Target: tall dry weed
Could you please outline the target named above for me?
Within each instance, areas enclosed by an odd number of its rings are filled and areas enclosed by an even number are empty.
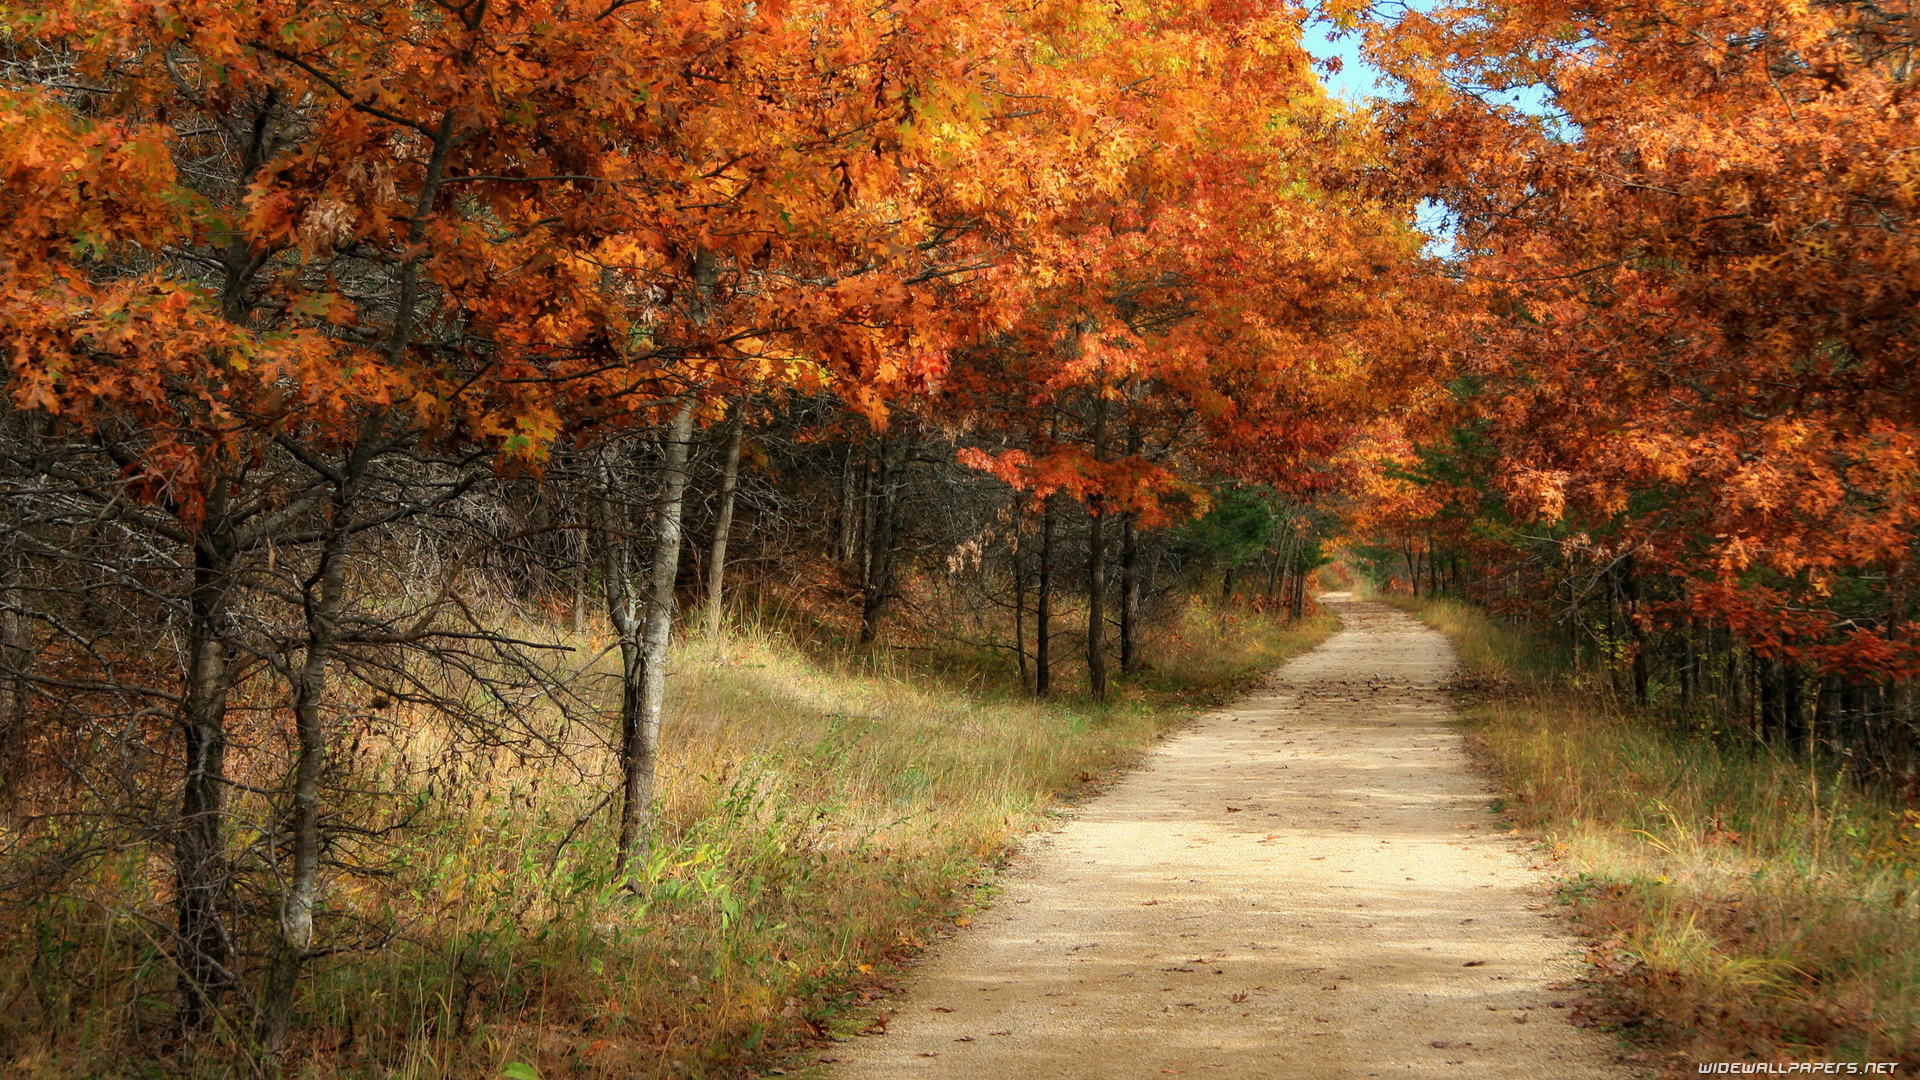
[[[1713,719],[1631,715],[1570,684],[1552,649],[1462,603],[1429,599],[1411,604],[1428,622],[1447,633],[1483,688],[1464,708],[1470,736],[1512,795],[1503,810],[1535,831],[1564,874],[1564,894],[1579,904],[1596,942],[1593,956],[1611,1000],[1595,1017],[1692,1061],[1826,1059],[1920,1063],[1920,910],[1910,901],[1920,863],[1920,815],[1882,788],[1855,782],[1844,761],[1818,760],[1757,744]]]
[[[989,658],[940,665],[927,652],[804,655],[784,633],[738,628],[722,642],[686,641],[673,653],[658,832],[650,858],[631,881],[612,880],[611,731],[580,725],[550,733],[549,752],[465,749],[451,767],[448,738],[420,716],[362,744],[357,764],[391,831],[338,852],[323,914],[352,946],[317,961],[304,985],[287,1073],[314,1078],[658,1077],[744,1074],[822,1036],[847,1002],[882,992],[890,965],[919,949],[987,889],[1008,846],[1204,704],[1326,635],[1325,619],[1286,629],[1266,615],[1196,610],[1178,615],[1150,645],[1151,670],[1103,705],[1072,697],[1040,703],[1021,695]],[[150,848],[91,861],[0,932],[0,1057],[19,1076],[262,1075],[268,1067],[247,1048],[245,1002],[231,1002],[227,1026],[194,1043],[178,1043],[166,1028],[174,974],[167,963],[165,862]],[[605,643],[588,635],[574,643],[605,666]]]

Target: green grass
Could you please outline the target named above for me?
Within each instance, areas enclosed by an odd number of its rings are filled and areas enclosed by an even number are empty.
[[[1471,696],[1464,712],[1472,740],[1511,794],[1508,807],[1563,860],[1567,896],[1579,903],[1611,1003],[1610,1021],[1634,1027],[1661,1049],[1696,1061],[1803,1058],[1920,1063],[1920,913],[1909,899],[1920,863],[1920,817],[1884,791],[1854,783],[1842,770],[1779,754],[1706,724],[1677,727],[1657,719],[1620,715],[1569,689],[1551,652],[1521,633],[1453,600],[1401,601],[1451,638],[1485,692]]]
[[[637,892],[612,883],[606,731],[564,732],[565,758],[469,752],[435,774],[435,796],[377,852],[385,874],[333,877],[326,903],[335,931],[364,919],[367,949],[321,959],[302,991],[287,1076],[412,1078],[737,1076],[771,1067],[836,1023],[848,1004],[879,992],[892,966],[927,943],[983,893],[1011,844],[1192,714],[1330,632],[1331,618],[1286,628],[1262,616],[1189,611],[1163,627],[1151,646],[1152,673],[1122,684],[1112,703],[1028,700],[990,670],[938,670],[895,654],[808,658],[780,635],[750,631],[679,647],[673,660],[657,841]],[[211,1039],[191,1053],[169,1044],[164,1028],[173,980],[153,928],[166,922],[164,860],[151,847],[95,862],[0,939],[0,1055],[13,1076],[240,1075],[258,1072],[235,1037]],[[403,789],[445,756],[446,736],[424,725],[361,754],[361,770]],[[235,1004],[230,1028],[245,1030],[244,1010]]]

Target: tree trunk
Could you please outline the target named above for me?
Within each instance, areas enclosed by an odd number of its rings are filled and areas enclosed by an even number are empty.
[[[1053,496],[1043,500],[1040,559],[1038,573],[1035,643],[1035,665],[1034,694],[1043,699],[1051,693],[1051,658],[1052,572],[1055,524]]]
[[[1807,717],[1804,673],[1798,664],[1781,660],[1783,734],[1790,746],[1807,740],[1811,729]]]
[[[735,403],[729,421],[728,438],[720,487],[720,501],[710,553],[705,616],[705,631],[708,638],[717,641],[720,635],[723,610],[723,589],[726,555],[734,509],[735,495],[744,429],[744,410],[746,403],[744,397]]]
[[[1138,568],[1138,526],[1135,513],[1128,512],[1122,519],[1120,642],[1120,660],[1122,673],[1132,675],[1139,669],[1138,620],[1141,589]],[[1129,406],[1125,451],[1130,458],[1140,454],[1143,441],[1137,425],[1132,420],[1132,406],[1137,402],[1141,387],[1137,380],[1128,384],[1127,399]]]
[[[850,443],[846,451],[841,480],[837,544],[837,558],[843,562],[852,563],[855,552],[855,535],[857,530],[859,485],[855,467],[857,455],[857,446]]]
[[[1138,670],[1137,635],[1137,621],[1140,590],[1139,586],[1137,540],[1137,525],[1133,513],[1123,518],[1121,567],[1122,575],[1120,626],[1121,671],[1131,675]]]
[[[1890,744],[1886,767],[1909,778],[1920,770],[1920,731],[1915,731],[1913,678],[1895,675],[1885,692],[1888,715],[1881,717],[1881,725]],[[1902,561],[1894,566],[1888,576],[1888,608],[1886,637],[1890,641],[1899,641],[1910,620],[1906,563]]]
[[[669,425],[662,466],[661,494],[654,516],[654,549],[642,635],[639,643],[637,672],[630,663],[623,704],[622,761],[624,793],[616,859],[616,875],[645,865],[649,850],[646,830],[650,823],[656,780],[657,755],[682,534],[682,517],[695,402],[690,398],[679,406]]]
[[[870,644],[877,639],[880,622],[892,595],[897,557],[900,505],[900,489],[905,470],[905,459],[909,449],[904,441],[897,444],[883,443],[879,457],[876,490],[870,501],[872,527],[867,546],[867,569],[862,608],[861,645]]]
[[[1025,579],[1024,568],[1017,546],[1011,553],[1010,560],[1013,588],[1014,645],[1020,684],[1023,691],[1031,687],[1028,658],[1024,634],[1025,614]],[[1016,509],[1015,536],[1018,536],[1018,518]]]
[[[284,1046],[299,976],[311,949],[322,840],[319,825],[319,788],[329,749],[322,711],[328,684],[327,669],[337,636],[337,620],[344,587],[344,551],[352,500],[351,479],[335,499],[331,532],[320,551],[318,564],[303,588],[306,645],[300,668],[289,671],[298,746],[291,818],[293,853],[291,870],[283,873],[277,937],[271,942],[259,1017],[259,1041],[276,1053]]]
[[[861,581],[864,588],[871,580],[873,572],[872,562],[877,516],[877,503],[880,493],[877,472],[879,466],[870,455],[863,459],[861,478],[862,491],[859,503],[860,512],[856,540]]]
[[[1279,606],[1284,604],[1285,592],[1287,581],[1284,569],[1286,560],[1285,555],[1286,542],[1283,538],[1280,548],[1270,548],[1266,549],[1267,561],[1267,572],[1264,593],[1267,603]]]
[[[1633,562],[1630,558],[1622,569],[1622,587],[1629,637],[1632,643],[1632,677],[1635,704],[1644,710],[1649,704],[1649,645],[1640,612],[1639,582]]]
[[[1089,692],[1096,701],[1105,701],[1107,694],[1107,674],[1105,650],[1105,609],[1106,587],[1105,537],[1105,511],[1096,507],[1091,515],[1089,535],[1089,585],[1087,657]]]
[[[1740,641],[1729,632],[1725,683],[1730,711],[1751,735],[1764,737],[1756,718],[1755,667],[1750,651],[1745,649]]]
[[[225,485],[216,480],[205,525],[195,543],[193,580],[188,600],[187,669],[180,719],[185,747],[180,817],[174,843],[178,982],[181,994],[177,1015],[182,1031],[200,1031],[210,1023],[220,997],[231,981],[232,942],[221,917],[229,881],[224,839],[225,752],[224,713],[232,686],[231,651],[224,633],[233,586],[234,552],[224,521]]]
[[[1691,711],[1696,692],[1698,650],[1692,624],[1689,620],[1681,629],[1683,651],[1681,661],[1679,684],[1681,711],[1685,714]]]
[[[596,530],[601,538],[602,581],[608,617],[618,642],[621,661],[621,690],[622,766],[626,766],[626,749],[634,740],[644,712],[642,641],[642,606],[633,563],[634,540],[632,523],[637,517],[618,501],[626,482],[609,458],[610,450],[602,448],[599,490],[596,494]],[[625,851],[616,852],[616,867],[625,868]]]
[[[1581,672],[1582,654],[1580,636],[1580,606],[1578,594],[1575,593],[1569,605],[1567,620],[1567,642],[1571,668],[1576,683]]]
[[[23,595],[19,587],[26,568],[25,561],[13,544],[8,544],[0,557],[0,571],[4,571],[4,581],[0,583],[0,824],[8,820],[28,736],[27,673],[33,659],[33,652],[28,643],[28,623],[22,607]]]
[[[584,633],[587,615],[589,586],[589,566],[584,554],[573,569],[573,599],[571,623],[572,632],[576,634]]]
[[[1087,634],[1087,658],[1089,693],[1097,701],[1105,701],[1107,696],[1107,672],[1105,648],[1107,574],[1105,537],[1106,513],[1104,497],[1096,495],[1090,503],[1088,582],[1089,592]],[[1107,426],[1107,402],[1103,395],[1096,405],[1092,437],[1092,450],[1096,462],[1104,461]]]
[[[1306,581],[1305,576],[1304,537],[1294,545],[1290,555],[1290,570],[1292,577],[1292,591],[1290,597],[1289,616],[1291,620],[1298,621],[1304,617],[1304,606]]]
[[[1774,658],[1760,659],[1756,656],[1758,710],[1760,719],[1758,725],[1763,741],[1780,735],[1784,730],[1784,710],[1781,691],[1784,683],[1781,671],[1782,662]]]

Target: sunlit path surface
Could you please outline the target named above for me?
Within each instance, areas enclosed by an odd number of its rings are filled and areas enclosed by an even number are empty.
[[[1446,640],[1395,608],[1329,596],[1344,628],[1319,649],[1288,664],[1268,686],[1168,742],[1139,770],[1026,851],[996,905],[920,965],[882,1034],[850,1039],[821,1051],[842,1080],[924,1077],[1103,1080],[1130,1077],[1307,1078],[1433,1076],[1472,1078],[1625,1078],[1603,1036],[1571,1026],[1554,985],[1576,974],[1576,945],[1515,840],[1494,836],[1485,782],[1470,771],[1441,686],[1456,664]]]

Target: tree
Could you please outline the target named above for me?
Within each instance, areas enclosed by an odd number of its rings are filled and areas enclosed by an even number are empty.
[[[1598,587],[1635,684],[1644,688],[1649,634],[1668,626],[1696,635],[1716,626],[1767,661],[1795,668],[1759,697],[1798,703],[1807,673],[1905,686],[1916,666],[1906,582],[1914,548],[1915,412],[1905,388],[1914,351],[1913,186],[1900,150],[1914,142],[1914,117],[1900,102],[1911,35],[1902,17],[1867,4],[1715,4],[1657,11],[1628,4],[1453,7],[1371,27],[1370,50],[1407,86],[1392,123],[1409,184],[1442,200],[1455,216],[1455,248],[1472,333],[1454,338],[1455,363],[1476,381],[1468,412],[1497,453],[1490,477],[1519,518],[1565,524],[1561,565],[1593,567],[1594,579],[1573,587],[1566,615],[1578,626],[1584,598]],[[1912,724],[1905,704],[1882,708],[1868,726]],[[1530,111],[1497,103],[1516,94],[1542,103]],[[1774,727],[1802,729],[1795,703]],[[1675,680],[1692,686],[1698,655]]]

